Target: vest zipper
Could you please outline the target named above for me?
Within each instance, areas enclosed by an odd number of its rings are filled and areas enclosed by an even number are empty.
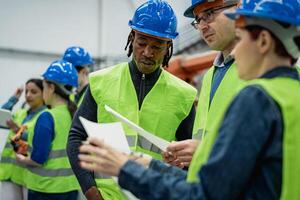
[[[140,85],[139,96],[139,109],[140,109],[144,98],[145,90],[145,74],[142,74]]]

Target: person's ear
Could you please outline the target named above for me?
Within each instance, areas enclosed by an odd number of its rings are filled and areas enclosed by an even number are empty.
[[[274,41],[272,37],[272,36],[269,31],[265,30],[263,30],[259,35],[258,40],[257,38],[257,43],[259,51],[261,54],[265,54],[274,48]]]
[[[49,83],[51,84],[48,84],[49,90],[49,92],[54,93],[55,91],[55,85],[53,83]]]

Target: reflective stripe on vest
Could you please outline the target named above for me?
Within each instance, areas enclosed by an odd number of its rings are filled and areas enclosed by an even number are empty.
[[[59,150],[54,150],[50,151],[48,158],[48,159],[52,159],[61,158],[67,157],[67,154],[66,149],[63,149]],[[32,152],[32,147],[31,148],[30,146],[29,151]]]
[[[16,161],[16,159],[11,157],[2,157],[1,159],[1,163],[13,164],[18,166],[25,167],[25,165]]]
[[[94,177],[98,179],[108,179],[109,178],[110,179],[112,177],[104,174],[98,173],[94,173]]]
[[[198,129],[196,133],[194,135],[193,133],[192,139],[201,140],[203,135],[203,129]]]
[[[27,170],[28,170],[35,174],[40,176],[51,177],[69,176],[74,175],[74,174],[71,168],[67,169],[46,169],[38,167],[28,167],[27,165]],[[9,163],[24,167],[25,167],[25,165],[20,163],[16,161],[16,159],[8,157],[4,157],[0,160],[4,163]]]
[[[152,143],[150,142],[145,138],[139,135],[138,138],[138,140],[137,145],[146,150],[159,154],[163,153],[162,152],[159,147],[158,147]]]
[[[74,176],[74,174],[71,168],[61,169],[46,169],[38,167],[31,167],[27,169],[37,175],[45,177],[53,177],[70,176]]]
[[[136,140],[137,136],[135,135],[126,135],[126,138],[129,146],[131,147],[135,147],[136,143],[137,138]]]
[[[67,157],[67,154],[66,149],[61,149],[63,150],[55,150],[50,152],[48,158],[54,158]],[[12,149],[13,149],[13,148],[12,144],[8,143],[6,143],[5,146],[5,148]],[[32,151],[32,147],[30,145],[28,148],[29,153],[33,152]]]
[[[235,64],[232,64],[226,73],[220,84],[217,89],[210,104],[210,95],[211,87],[214,71],[214,65],[208,70],[203,79],[203,82],[199,98],[198,106],[195,119],[193,130],[193,134],[196,135],[200,128],[203,137],[213,129],[219,123],[222,118],[223,114],[231,101],[238,91],[243,87],[244,83],[238,76]],[[192,137],[198,138],[200,135]]]

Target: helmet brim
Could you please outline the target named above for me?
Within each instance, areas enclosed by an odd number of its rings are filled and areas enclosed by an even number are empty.
[[[198,5],[202,3],[202,2],[197,3],[199,4],[195,4],[186,9],[184,13],[184,16],[190,18],[194,18],[195,17],[193,12],[194,8],[198,6]]]
[[[177,31],[176,34],[172,35],[174,34],[169,34],[161,33],[151,30],[144,28],[137,27],[133,25],[129,21],[129,26],[134,30],[145,34],[159,38],[170,40],[171,39],[175,39],[178,35]]]
[[[300,26],[300,22],[294,19],[289,18],[287,17],[272,15],[268,15],[261,13],[257,13],[249,11],[241,10],[238,9],[234,12],[230,12],[224,13],[227,17],[234,20],[238,18],[240,16],[253,17],[262,18],[266,19],[275,20],[286,23],[291,24],[296,26]]]

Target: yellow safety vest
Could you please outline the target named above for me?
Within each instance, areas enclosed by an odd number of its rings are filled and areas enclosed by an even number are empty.
[[[237,94],[240,89],[244,85],[244,81],[241,80],[238,76],[236,66],[235,64],[232,64],[226,73],[220,84],[217,89],[213,98],[209,106],[211,88],[214,71],[214,66],[209,69],[204,77],[202,87],[200,94],[196,116],[194,124],[193,133],[193,139],[201,139],[205,133],[209,133],[215,125],[216,126],[220,122],[225,111],[235,94]]]
[[[85,95],[85,91],[81,96],[79,100],[76,105],[77,105],[77,108],[79,108],[82,102]],[[71,94],[69,97],[70,101],[74,102],[75,104],[75,94]]]
[[[25,184],[24,176],[25,170],[24,166],[16,161],[15,153],[11,144],[11,140],[10,139],[16,134],[12,131],[10,131],[3,151],[0,163],[0,180],[3,181],[10,181],[24,186]],[[28,110],[26,109],[20,109],[14,114],[13,119],[18,125],[22,125],[23,120],[26,118]],[[37,113],[30,120],[23,124],[27,126],[27,131],[26,129],[27,134],[31,134],[33,131],[38,116],[44,111],[42,110]]]
[[[54,126],[55,136],[52,142],[51,149],[48,159],[41,167],[35,167],[27,166],[26,177],[26,182],[27,188],[35,191],[47,193],[62,193],[77,190],[79,189],[79,185],[69,163],[66,151],[66,147],[68,135],[71,125],[72,119],[70,114],[66,105],[59,105],[52,109],[46,111],[52,115],[54,122]],[[31,148],[34,135],[30,134],[28,137],[28,143]]]
[[[300,192],[299,188],[300,182],[300,137],[299,133],[300,111],[300,106],[298,105],[300,101],[300,83],[299,81],[284,77],[277,77],[279,78],[267,79],[258,79],[249,82],[249,85],[256,84],[261,85],[280,107],[281,109],[284,126],[283,137],[283,174],[282,185],[281,200],[296,200],[300,198]],[[198,182],[198,172],[200,171],[201,167],[207,160],[210,153],[216,137],[217,137],[220,124],[217,128],[216,128],[207,136],[202,145],[199,145],[196,151],[189,169],[187,178],[188,182]]]
[[[296,68],[299,74],[300,74],[300,67],[298,66],[296,66]]]
[[[134,86],[130,74],[128,63],[122,63],[112,67],[95,72],[90,75],[90,87],[92,95],[97,104],[98,122],[101,123],[116,122],[118,120],[104,109],[104,105],[107,104],[124,116],[140,126],[149,132],[154,134],[168,141],[172,141],[176,139],[175,135],[178,127],[182,121],[188,116],[194,101],[197,92],[195,88],[167,72],[163,70],[159,78],[151,90],[145,98],[140,109],[139,108],[138,100]],[[129,144],[132,150],[146,153],[158,159],[161,159],[159,148],[152,144],[142,137],[138,136],[136,132],[132,130],[123,123],[123,127]],[[116,196],[117,189],[110,179],[96,180],[100,189],[105,199],[118,199],[123,198],[122,195]]]

